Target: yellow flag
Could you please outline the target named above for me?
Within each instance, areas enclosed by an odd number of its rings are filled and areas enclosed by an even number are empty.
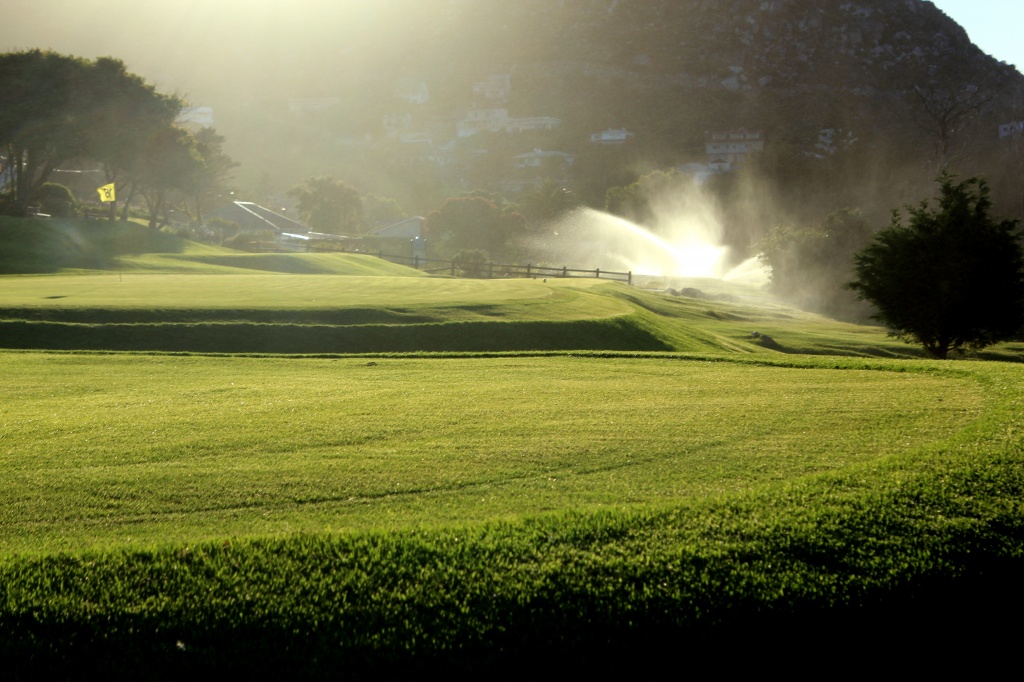
[[[111,183],[100,187],[96,189],[99,194],[102,202],[112,202],[116,201],[115,184]]]

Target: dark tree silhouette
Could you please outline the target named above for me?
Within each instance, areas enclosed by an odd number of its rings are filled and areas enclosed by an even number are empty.
[[[991,206],[985,181],[973,178],[957,183],[949,173],[940,177],[941,190],[937,209],[930,208],[926,200],[918,206],[907,206],[908,224],[904,226],[899,212],[894,212],[892,226],[876,234],[872,243],[854,257],[856,279],[848,286],[878,309],[875,318],[891,329],[893,334],[921,344],[933,357],[946,358],[950,350],[977,349],[1013,337],[1024,325],[1024,253],[1014,220],[997,221],[989,216]]]

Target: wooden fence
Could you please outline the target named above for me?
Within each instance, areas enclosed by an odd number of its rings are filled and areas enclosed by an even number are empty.
[[[391,262],[408,266],[432,274],[446,274],[453,277],[460,277],[484,279],[521,277],[528,278],[595,278],[622,281],[632,285],[632,272],[620,272],[597,269],[589,270],[564,267],[553,267],[528,264],[524,265],[502,264],[490,262],[478,262],[460,261],[454,258],[450,260],[432,259],[416,256],[409,257],[370,251],[370,254]]]

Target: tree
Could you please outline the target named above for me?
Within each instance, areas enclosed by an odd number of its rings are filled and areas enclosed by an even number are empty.
[[[526,193],[521,199],[522,212],[534,225],[547,222],[553,222],[579,206],[579,202],[572,191],[564,186],[549,179],[544,181],[540,186]]]
[[[165,146],[167,139],[181,137],[173,126],[183,104],[179,98],[159,93],[139,76],[130,73],[120,60],[102,56],[91,64],[78,87],[83,91],[72,114],[79,123],[83,137],[83,156],[100,162],[107,183],[118,183],[118,199],[123,201],[122,220],[127,219],[129,206],[135,193],[142,190],[141,176],[158,174],[160,170],[151,168],[154,147]]]
[[[362,197],[363,209],[365,220],[370,228],[389,225],[400,220],[406,215],[400,203],[395,198],[369,194]]]
[[[314,177],[308,179],[301,185],[289,190],[288,195],[297,199],[300,214],[314,230],[327,233],[338,234],[357,232],[361,230],[363,223],[363,208],[359,192],[348,185],[331,177]]]
[[[830,213],[818,228],[800,229],[784,226],[774,227],[758,244],[759,260],[771,269],[771,287],[774,293],[805,308],[843,317],[853,317],[859,304],[844,286],[852,275],[853,256],[870,242],[873,232],[859,210],[844,208]]]
[[[464,249],[481,250],[499,259],[510,247],[511,243],[524,234],[526,220],[518,212],[500,208],[493,202],[481,196],[465,196],[447,199],[439,209],[427,215],[424,227],[428,243],[435,254],[446,256]]]
[[[46,51],[33,50],[0,55],[0,140],[12,180],[4,211],[24,215],[29,201],[48,180],[52,172],[66,162],[79,158],[101,162],[106,172],[106,182],[125,182],[152,139],[171,128],[182,104],[178,98],[161,94],[139,77],[128,72],[123,63],[113,58],[98,58],[94,62]],[[129,197],[132,193],[119,184],[118,195]]]
[[[131,174],[133,190],[141,194],[146,205],[150,227],[156,229],[160,227],[160,218],[167,215],[168,195],[172,192],[183,192],[195,186],[197,177],[203,170],[203,162],[192,135],[186,130],[171,126],[153,134],[138,154]]]
[[[920,105],[920,110],[915,114],[914,119],[920,129],[933,138],[935,164],[940,172],[958,161],[968,141],[964,134],[965,130],[978,116],[983,108],[993,97],[991,93],[972,84],[967,84],[952,89],[938,87],[934,85],[926,87],[916,86],[914,90]]]
[[[56,183],[48,182],[43,185],[34,197],[34,200],[39,202],[40,210],[44,213],[56,217],[76,217],[79,212],[78,203],[72,191],[66,186]]]
[[[605,198],[605,211],[617,215],[642,225],[653,225],[656,221],[656,211],[655,204],[662,198],[689,189],[692,185],[692,180],[673,168],[668,170],[655,170],[644,175],[630,185],[623,187],[612,187],[607,190]]]
[[[50,52],[33,50],[0,55],[0,95],[4,103],[0,110],[0,138],[10,179],[9,194],[4,203],[4,211],[13,214],[24,214],[31,199],[48,180],[54,168],[81,154],[83,131],[73,115],[80,92],[78,86],[90,65],[87,61]]]
[[[977,349],[1012,337],[1024,326],[1024,253],[1014,220],[995,221],[989,214],[991,206],[985,181],[973,178],[957,183],[952,175],[940,175],[940,196],[937,209],[930,208],[927,201],[906,208],[910,223],[903,225],[900,213],[895,210],[891,226],[875,235],[873,242],[854,257],[856,279],[848,286],[878,309],[875,318],[891,329],[891,334],[922,345],[931,356],[945,359],[950,350]]]
[[[220,204],[225,196],[231,197],[229,186],[234,169],[240,165],[224,152],[222,148],[225,138],[209,127],[205,127],[193,134],[194,146],[199,162],[181,195],[180,206],[193,225],[203,225],[206,214]]]

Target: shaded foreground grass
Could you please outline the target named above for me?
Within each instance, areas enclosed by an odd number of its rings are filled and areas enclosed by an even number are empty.
[[[173,675],[192,668],[317,675],[440,667],[533,671],[539,662],[599,670],[684,660],[693,668],[711,653],[778,651],[772,647],[859,646],[913,633],[932,650],[1001,636],[1001,615],[1024,603],[1017,578],[1023,557],[1024,370],[1000,363],[865,362],[857,360],[797,360],[790,369],[718,359],[589,360],[578,358],[400,361],[382,358],[334,370],[350,385],[355,371],[385,373],[391,363],[439,362],[438,384],[465,382],[461,361],[515,399],[511,377],[539,367],[560,382],[579,378],[582,393],[596,382],[593,367],[637,378],[629,401],[654,415],[616,440],[617,401],[589,394],[594,422],[576,432],[594,438],[575,452],[563,453],[569,437],[533,461],[515,456],[535,453],[538,444],[501,431],[528,402],[519,398],[503,405],[491,395],[467,392],[459,441],[504,454],[504,462],[474,462],[493,473],[507,466],[540,483],[557,467],[586,484],[545,499],[543,483],[523,495],[559,511],[538,515],[505,500],[506,520],[436,526],[384,520],[385,530],[339,532],[345,522],[284,537],[183,540],[136,550],[112,540],[111,549],[57,554],[9,554],[0,566],[0,646],[5,659],[22,668]],[[710,419],[716,426],[692,442],[726,460],[732,448],[715,449],[719,438],[747,448],[758,442],[741,424],[752,417],[787,435],[769,459],[785,470],[737,482],[735,474],[754,472],[759,457],[736,458],[737,469],[701,480],[699,466],[669,451]],[[690,419],[658,445],[657,431],[687,417],[678,402],[662,413],[654,383],[663,373],[681,390],[674,399],[693,410],[686,388],[709,382],[704,398],[721,395],[723,415]],[[642,466],[618,467],[626,482],[567,470],[574,461],[648,457]],[[151,441],[123,464],[122,480],[168,463],[172,455]],[[548,426],[547,437],[574,433],[568,387],[532,398],[570,416]],[[805,409],[814,423],[840,404],[830,393],[844,394],[849,411],[801,442],[799,422]],[[74,457],[83,473],[120,449],[85,446]],[[269,405],[249,383],[249,390],[224,401],[225,410],[247,397],[262,407],[250,430],[267,417]],[[453,451],[442,434],[422,434],[418,453]],[[385,429],[363,442],[374,457],[387,457]],[[50,422],[21,442],[59,443]],[[762,413],[743,376],[775,402]],[[60,546],[45,525],[35,527],[41,546]],[[19,400],[49,399],[27,383]],[[133,418],[141,418],[144,395],[132,394]],[[4,357],[31,370],[40,357]],[[472,493],[455,504],[488,510]],[[74,383],[60,401],[74,415]],[[813,455],[793,470],[777,461]],[[345,446],[328,438],[317,457]],[[859,405],[870,415],[847,431]],[[359,486],[393,485],[367,474]],[[53,370],[74,376],[72,358]],[[889,649],[857,649],[860,660]],[[173,424],[167,405],[150,408]],[[74,499],[74,486],[50,483]],[[620,502],[602,505],[601,488]],[[447,406],[457,391],[434,396]],[[412,424],[399,431],[415,445]],[[846,452],[843,462],[828,461],[833,452]],[[87,514],[80,500],[66,506]],[[528,423],[546,423],[535,411]],[[227,495],[236,481],[219,485]]]

